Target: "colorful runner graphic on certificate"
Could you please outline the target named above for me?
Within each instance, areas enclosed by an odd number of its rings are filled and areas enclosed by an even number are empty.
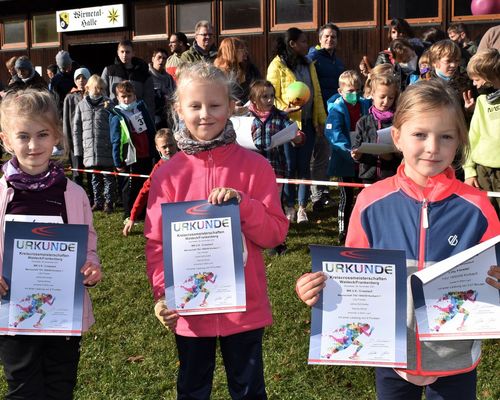
[[[500,338],[500,297],[499,290],[494,288],[485,282],[490,265],[500,265],[500,235],[448,258],[412,275],[411,284],[416,316],[421,340],[454,340],[496,338]]]
[[[406,266],[405,253],[401,251],[364,249],[311,245],[312,265],[312,272],[323,271],[329,278],[319,300],[312,309],[312,320],[308,364],[323,364],[391,367],[406,368]]]
[[[3,269],[2,274],[9,287],[7,295],[1,299],[0,316],[0,334],[80,336],[82,332],[83,300],[84,288],[82,275],[80,271],[86,260],[88,233],[88,225],[54,224],[17,222],[6,222],[5,231]]]
[[[241,312],[246,310],[246,302],[243,257],[243,247],[240,223],[239,207],[236,201],[230,201],[220,205],[212,205],[204,201],[183,202],[162,204],[164,262],[165,272],[166,301],[169,308],[175,309],[182,315],[209,314],[214,313]]]

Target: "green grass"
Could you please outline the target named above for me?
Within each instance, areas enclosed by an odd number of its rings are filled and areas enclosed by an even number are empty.
[[[152,297],[145,271],[144,239],[142,235],[142,225],[135,227],[132,236],[126,238],[121,235],[122,222],[120,213],[109,215],[97,212],[94,218],[99,237],[99,251],[105,275],[103,282],[91,292],[97,324],[84,337],[75,398],[83,400],[119,399],[175,399],[175,386],[177,367],[176,349],[172,334],[166,331],[154,317]],[[296,298],[294,291],[296,278],[311,268],[307,245],[313,243],[337,245],[335,223],[332,210],[317,214],[310,213],[310,224],[291,226],[288,242],[289,252],[281,257],[266,258],[269,286],[269,296],[273,306],[274,324],[266,330],[264,341],[265,374],[269,399],[300,400],[375,399],[373,368],[358,367],[307,366],[307,358],[310,322],[310,310]],[[497,341],[486,341],[483,347],[483,360],[479,368],[478,399],[485,400],[500,398],[500,378],[498,372],[500,347]],[[219,360],[215,376],[212,399],[224,400],[229,398],[223,369]],[[5,394],[5,382],[0,385],[0,395]]]

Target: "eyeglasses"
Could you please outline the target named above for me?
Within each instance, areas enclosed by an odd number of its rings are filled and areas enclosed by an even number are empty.
[[[195,35],[209,38],[214,36],[214,34],[208,33],[203,34],[199,33],[201,34],[197,34]]]
[[[172,41],[167,44],[172,45],[179,43],[179,41],[175,40],[177,41]]]

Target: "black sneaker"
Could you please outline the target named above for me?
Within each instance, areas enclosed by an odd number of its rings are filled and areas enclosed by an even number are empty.
[[[312,203],[312,209],[314,212],[318,212],[323,210],[324,209],[324,205],[322,201],[322,199],[319,200]]]

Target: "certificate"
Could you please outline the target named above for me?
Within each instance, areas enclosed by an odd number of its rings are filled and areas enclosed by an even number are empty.
[[[163,248],[165,283],[165,297],[169,308],[177,310],[180,315],[210,314],[216,313],[241,312],[246,310],[246,300],[243,255],[243,243],[240,222],[239,207],[235,199],[220,205],[212,205],[205,200],[162,204]]]
[[[494,288],[485,282],[490,265],[500,265],[500,235],[499,235],[411,275],[410,280],[420,338],[424,340],[454,340],[496,338],[500,338],[500,301],[499,290]]]
[[[82,332],[83,300],[84,289],[83,276],[79,271],[86,261],[88,232],[88,225],[33,223],[7,221],[5,225],[4,254],[2,275],[9,287],[7,295],[1,299],[0,314],[0,334],[45,335],[79,336]]]
[[[311,245],[312,265],[312,272],[322,271],[329,277],[317,303],[312,309],[312,317],[309,356],[308,364],[326,364],[359,366],[406,367],[406,263],[404,251],[394,250],[380,250]]]

